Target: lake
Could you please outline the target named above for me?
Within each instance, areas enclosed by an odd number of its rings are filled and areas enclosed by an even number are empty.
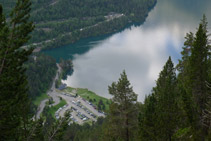
[[[123,70],[125,70],[132,85],[134,90],[138,95],[138,100],[143,102],[145,95],[149,94],[153,86],[155,86],[155,82],[158,76],[169,56],[171,56],[174,64],[177,64],[178,60],[181,56],[180,54],[186,33],[191,31],[195,33],[197,27],[203,14],[206,14],[209,24],[208,23],[209,32],[211,25],[211,0],[158,0],[157,4],[153,10],[149,14],[145,23],[138,27],[132,26],[112,35],[109,35],[92,38],[83,39],[73,44],[49,50],[43,52],[59,60],[59,58],[69,59],[73,59],[74,69],[73,74],[63,81],[69,86],[74,87],[87,88],[104,97],[110,98],[112,96],[108,94],[108,87],[112,82],[117,81]]]

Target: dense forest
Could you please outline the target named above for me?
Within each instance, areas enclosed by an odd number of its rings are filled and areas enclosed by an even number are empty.
[[[131,0],[129,1],[121,0],[73,0],[32,0],[32,5],[31,18],[35,23],[36,28],[32,33],[32,37],[28,44],[35,43],[42,43],[33,45],[41,45],[47,48],[57,47],[71,43],[72,43],[82,38],[101,35],[115,32],[120,30],[126,26],[131,23],[143,23],[149,11],[155,6],[156,0]],[[0,0],[0,2],[5,8],[4,12],[8,16],[10,10],[15,4],[15,0],[11,0],[3,1],[5,0]]]
[[[56,62],[54,59],[48,56],[46,56],[42,54],[34,54],[30,56],[26,64],[25,62],[26,74],[27,78],[29,87],[30,97],[32,99],[37,98],[35,97],[39,96],[44,93],[49,89],[56,74],[57,69]]]
[[[29,57],[32,53],[32,49],[23,49],[22,47],[30,38],[30,34],[34,28],[33,24],[30,20],[30,0],[19,0],[10,16],[11,20],[7,21],[5,16],[2,11],[2,7],[0,4],[0,91],[0,140],[9,141],[17,141],[30,140],[41,141],[45,140],[52,141],[70,140],[81,141],[85,141],[89,140],[94,141],[100,140],[107,141],[128,141],[139,140],[143,141],[160,140],[179,140],[202,141],[207,141],[211,139],[211,47],[210,43],[206,17],[204,15],[199,25],[195,34],[191,32],[186,34],[183,50],[181,53],[182,57],[177,65],[173,64],[171,57],[169,57],[161,72],[156,82],[156,86],[152,88],[152,92],[146,96],[144,103],[137,102],[137,95],[134,91],[127,77],[126,71],[122,72],[119,79],[108,87],[108,91],[112,96],[107,118],[98,118],[98,122],[82,125],[70,124],[69,112],[62,118],[58,120],[41,118],[34,121],[29,113],[29,92],[30,90],[29,83],[35,83],[29,81],[37,79],[32,77],[27,79],[27,73],[26,68],[31,66],[30,72],[33,73],[35,65],[39,68],[40,63],[36,64],[37,61],[48,60],[50,62],[41,62],[56,69],[54,61],[47,57],[40,55],[33,55]],[[54,76],[55,71],[46,69],[46,74]],[[41,84],[42,89],[48,85]],[[45,81],[51,83],[46,77]],[[28,64],[25,62],[29,59]]]

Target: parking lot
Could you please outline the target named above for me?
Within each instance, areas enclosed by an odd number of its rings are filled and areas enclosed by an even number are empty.
[[[104,117],[105,115],[105,114],[101,112],[98,112],[94,105],[86,100],[81,98],[80,96],[76,97],[75,98],[74,94],[70,94],[61,92],[62,93],[57,93],[57,96],[62,98],[63,99],[68,103],[62,107],[61,107],[56,111],[55,116],[58,120],[59,117],[63,117],[66,111],[69,110],[71,111],[71,117],[69,118],[73,119],[71,120],[77,123],[82,124],[87,121],[96,121],[98,116],[99,118],[100,116]]]

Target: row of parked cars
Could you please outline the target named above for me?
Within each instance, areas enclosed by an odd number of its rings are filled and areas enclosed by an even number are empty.
[[[70,94],[64,93],[64,92],[60,94],[62,94],[67,96],[76,98],[76,94],[75,96]]]
[[[88,117],[80,112],[78,112],[76,116],[78,116],[81,120],[86,121],[89,119]]]
[[[90,102],[84,99],[82,100],[84,101],[90,105],[95,109],[97,110],[96,106]],[[106,115],[103,111],[98,110],[99,113]]]
[[[77,101],[72,101],[72,103],[84,110],[84,111],[94,118],[96,118],[96,115],[95,115],[85,107],[81,104],[79,100],[76,102]]]
[[[70,118],[72,121],[77,123],[78,121],[79,120],[75,119],[71,114],[70,117]]]
[[[68,106],[68,104],[64,105],[64,106],[59,108],[55,113],[56,120],[57,119],[59,119],[60,115],[59,117],[59,113],[60,111]]]
[[[88,117],[77,110],[76,108],[72,107],[70,108],[78,113],[75,115],[78,116],[81,120],[85,121],[89,119]]]

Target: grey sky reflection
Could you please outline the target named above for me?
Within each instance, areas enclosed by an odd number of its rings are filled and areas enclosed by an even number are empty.
[[[73,60],[74,66],[74,71],[73,75],[68,77],[68,79],[64,82],[73,87],[78,87],[87,88],[102,96],[109,98],[108,87],[113,81],[117,81],[122,71],[125,70],[132,85],[135,91],[138,95],[138,100],[143,101],[147,93],[148,95],[155,84],[155,80],[157,79],[160,72],[168,57],[171,55],[175,64],[180,57],[178,54],[180,53],[183,43],[185,34],[190,31],[195,31],[195,30],[201,18],[197,15],[203,15],[203,10],[199,10],[197,14],[180,7],[174,2],[165,0],[161,0],[153,11],[150,13],[148,18],[144,25],[139,27],[132,27],[131,29],[127,29],[120,33],[118,33],[103,41],[96,45],[93,49],[82,55],[75,55],[75,59]],[[204,13],[209,12],[208,8],[205,9]],[[209,5],[209,1],[203,0]],[[211,16],[207,18],[211,20]]]
[[[121,72],[125,69],[129,79],[136,93],[139,94],[139,100],[143,101],[145,94],[148,94],[155,82],[162,67],[169,55],[167,51],[168,41],[169,41],[173,44],[179,42],[175,37],[171,36],[167,30],[163,29],[152,29],[154,30],[139,28],[141,27],[132,27],[131,31],[130,29],[126,30],[107,39],[103,42],[97,45],[98,46],[83,55],[75,55],[74,66],[74,72],[72,76],[68,77],[66,83],[71,86],[76,87],[81,87],[88,88],[105,97],[109,97],[107,89],[108,85],[115,81],[119,78]]]

